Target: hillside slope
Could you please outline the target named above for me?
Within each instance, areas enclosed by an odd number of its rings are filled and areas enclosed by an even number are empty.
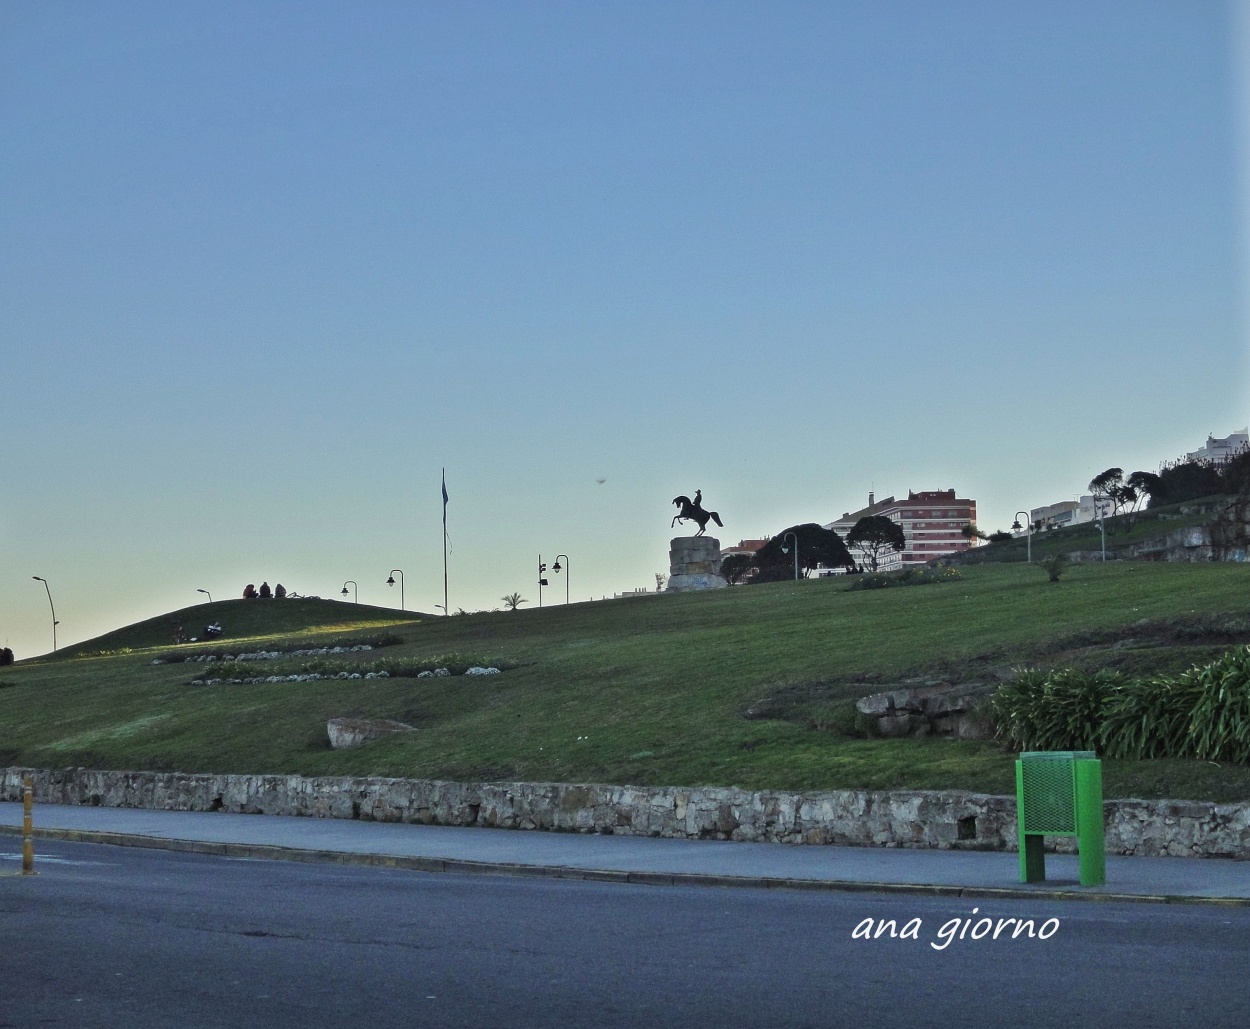
[[[458,779],[593,781],[648,784],[729,784],[752,788],[963,788],[998,793],[1013,791],[1011,758],[992,742],[864,738],[855,724],[853,700],[912,674],[965,682],[1017,664],[1113,666],[1132,671],[1174,669],[1250,639],[1250,567],[1226,564],[1164,565],[1117,562],[1073,567],[1055,584],[1036,566],[1006,564],[969,567],[952,583],[852,592],[846,579],[804,581],[447,618],[422,618],[357,605],[322,602],[303,613],[297,604],[232,601],[188,610],[218,615],[232,637],[216,647],[220,655],[244,650],[246,625],[268,649],[396,639],[380,649],[326,657],[289,657],[248,667],[247,675],[388,668],[398,673],[444,665],[496,664],[507,669],[498,676],[329,680],[238,685],[191,685],[224,672],[203,664],[153,663],[204,648],[164,646],[160,639],[179,612],[95,640],[89,650],[132,651],[21,663],[0,673],[0,764],[319,774],[366,774]],[[1226,799],[1250,797],[1250,771],[1191,762],[1108,762],[1107,795]],[[325,722],[333,716],[390,717],[418,726],[418,733],[346,751],[329,750]],[[744,717],[760,697],[801,697],[802,702],[764,718]],[[276,617],[292,620],[279,632]]]
[[[40,661],[54,661],[93,655],[119,654],[128,651],[171,646],[177,629],[182,626],[188,636],[205,640],[204,627],[215,622],[223,627],[222,641],[249,639],[257,640],[331,630],[335,627],[382,626],[396,624],[410,624],[429,616],[383,608],[328,600],[299,598],[279,600],[232,600],[198,604],[136,623],[44,656]]]

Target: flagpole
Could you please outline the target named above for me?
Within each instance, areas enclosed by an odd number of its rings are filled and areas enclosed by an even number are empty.
[[[445,616],[449,616],[448,596],[447,538],[447,510],[448,496],[445,481],[445,467],[442,471],[443,526],[443,546],[444,568],[444,603],[443,608]]]

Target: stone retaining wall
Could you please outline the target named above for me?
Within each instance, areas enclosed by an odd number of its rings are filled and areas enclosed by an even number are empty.
[[[0,801],[19,801],[23,775],[34,777],[36,802],[185,811],[218,811],[520,829],[767,842],[951,849],[1016,850],[1015,798],[954,791],[835,791],[818,793],[756,792],[733,788],[642,787],[548,783],[462,783],[407,779],[26,769],[13,767],[0,771]],[[1250,858],[1250,804],[1118,800],[1105,803],[1107,853]],[[1071,851],[1075,841],[1060,837],[1057,849]]]

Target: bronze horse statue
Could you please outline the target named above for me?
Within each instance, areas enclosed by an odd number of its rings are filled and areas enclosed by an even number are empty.
[[[701,503],[701,490],[697,490],[693,501],[683,495],[677,497],[671,502],[680,509],[670,524],[670,529],[680,521],[693,520],[699,524],[699,530],[694,536],[701,536],[705,533],[708,521],[714,521],[717,526],[724,527],[717,512],[704,510]]]

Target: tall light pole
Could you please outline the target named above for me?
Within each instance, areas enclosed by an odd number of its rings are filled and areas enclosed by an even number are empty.
[[[546,565],[542,560],[541,553],[538,556],[538,586],[539,608],[542,608],[542,587],[549,585],[548,580],[544,577],[546,572]]]
[[[387,585],[393,587],[395,583],[394,575],[398,573],[400,577],[401,595],[401,612],[405,610],[404,603],[404,579],[402,570],[398,569],[392,569],[386,582]]]
[[[347,596],[349,592],[347,588],[349,583],[353,588],[354,596],[354,602],[358,604],[358,588],[357,583],[353,580],[346,580],[340,593]]]
[[[794,577],[797,582],[799,578],[799,551],[797,537],[794,532],[786,532],[783,537],[783,544],[781,548],[782,553],[785,554],[789,552],[789,547],[785,546],[784,541],[787,536],[794,539]]]
[[[55,610],[50,593],[50,589],[47,580],[39,576],[32,576],[33,580],[41,581],[45,586],[52,614],[53,647],[54,653],[57,649],[56,628],[59,623],[55,614]]]
[[[565,564],[563,567],[566,575],[566,606],[569,602],[569,584],[571,576],[571,566],[568,556],[560,553],[557,557],[553,566],[553,572],[559,573],[563,570],[559,560],[563,557]]]
[[[207,602],[212,604],[212,600],[210,591],[201,588],[197,588],[196,592],[204,593],[208,598]]]
[[[1095,498],[1095,506],[1099,521],[1101,536],[1101,559],[1105,564],[1106,558],[1105,524],[1103,507],[1101,502]]]
[[[1019,519],[1021,515],[1025,516],[1025,527],[1027,531],[1026,538],[1026,547],[1027,563],[1031,563],[1031,540],[1032,524],[1031,517],[1027,512],[1021,511],[1016,511],[1016,520],[1013,522],[1012,529],[1018,531],[1022,528]]]

